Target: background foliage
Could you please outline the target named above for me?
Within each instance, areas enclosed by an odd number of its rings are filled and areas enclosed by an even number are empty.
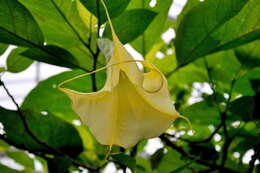
[[[112,48],[110,40],[111,32],[106,22],[105,11],[98,0],[0,0],[0,54],[4,54],[9,44],[17,46],[8,56],[6,69],[1,68],[1,71],[17,73],[26,69],[35,61],[71,68],[71,71],[61,73],[39,83],[27,96],[20,107],[17,104],[17,112],[0,108],[0,121],[3,126],[5,133],[0,135],[0,154],[9,157],[26,168],[22,172],[0,164],[0,172],[8,173],[29,172],[35,172],[34,159],[42,163],[44,173],[63,173],[86,170],[90,172],[101,172],[108,163],[114,163],[119,171],[128,168],[133,172],[141,173],[216,172],[259,172],[259,165],[254,166],[260,154],[259,121],[259,113],[258,109],[260,89],[260,5],[259,0],[206,0],[202,2],[198,0],[188,0],[180,15],[175,19],[168,19],[168,12],[173,0],[157,0],[154,8],[149,5],[150,0],[105,0],[117,33],[121,41],[129,44],[137,50],[146,59],[154,63],[167,77],[172,98],[178,111],[190,119],[195,132],[193,135],[186,123],[181,120],[176,120],[171,128],[159,137],[164,146],[149,156],[144,149],[147,144],[147,140],[142,141],[134,147],[127,150],[114,146],[107,163],[104,159],[108,148],[99,144],[90,133],[87,127],[73,124],[72,121],[79,119],[72,110],[68,98],[62,93],[57,90],[54,86],[65,80],[82,73],[88,72],[105,65],[105,56],[109,57]],[[71,82],[68,87],[82,91],[95,91],[101,88],[106,78],[105,73],[100,73]],[[177,36],[168,43],[163,42],[160,35],[170,28],[175,30]],[[244,163],[242,158],[249,150],[254,150],[250,163]],[[163,58],[156,58],[158,51],[162,54]],[[201,89],[206,86],[210,86],[209,90]],[[2,80],[1,85],[8,91]],[[8,93],[12,100],[12,95]]]

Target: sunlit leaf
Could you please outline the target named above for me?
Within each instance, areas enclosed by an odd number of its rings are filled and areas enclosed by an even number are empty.
[[[8,44],[0,43],[0,56],[5,52],[9,45]]]
[[[31,47],[35,45],[43,45],[43,36],[41,31],[38,25],[31,14],[19,1],[15,0],[1,0],[0,3],[0,42],[6,43],[9,44],[14,44],[24,46],[29,46]]]
[[[155,17],[157,14],[154,12],[149,10],[141,9],[137,9],[133,10],[128,10],[123,13],[118,17],[113,19],[112,22],[115,28],[117,34],[119,38],[123,44],[126,43],[133,41],[135,39],[144,32],[149,25]],[[111,39],[111,31],[108,26],[107,26],[104,32],[104,36],[109,36]],[[128,21],[126,23],[122,24],[124,21]],[[142,19],[142,22],[139,22],[140,19]]]
[[[120,153],[118,154],[112,154],[111,157],[120,163],[128,167],[133,171],[134,171],[136,166],[136,162],[135,159],[127,155]]]
[[[60,66],[72,68],[76,68],[80,67],[80,66],[75,58],[69,52],[62,48],[55,46],[51,45],[47,45],[39,49],[40,48],[30,48],[20,53],[21,55],[29,58],[35,60],[42,62],[46,62],[46,63]],[[83,66],[82,69],[84,69]],[[55,55],[60,55],[58,56]]]
[[[145,56],[148,51],[149,53],[149,51],[157,41],[160,41],[160,37],[162,33],[164,30],[164,26],[167,20],[168,16],[168,12],[172,3],[172,0],[157,0],[156,2],[156,6],[152,8],[149,6],[150,0],[146,0],[142,1],[138,0],[132,0],[129,5],[128,8],[129,9],[141,8],[148,9],[158,14],[156,16],[152,22],[145,31],[143,35],[139,36],[138,39],[134,40],[131,44],[135,48],[142,54]]]
[[[107,20],[107,19],[103,5],[102,6],[101,1],[91,0],[80,0],[83,5],[93,14],[97,17],[99,13],[100,17],[100,22],[103,23]],[[124,11],[128,4],[130,0],[115,0],[111,1],[107,0],[104,0],[108,9],[109,13],[111,17],[112,18],[113,18],[119,15]],[[98,14],[97,8],[98,9],[100,10]]]
[[[252,6],[255,6],[256,1],[241,0],[237,1],[229,0],[209,0],[202,2],[198,5],[190,10],[185,16],[179,26],[177,30],[177,35],[175,43],[178,62],[180,64],[186,64],[192,61],[209,53],[216,51],[234,47],[248,42],[257,39],[259,36],[259,32],[257,28],[257,14],[251,10]],[[241,20],[242,16],[247,16],[249,12],[255,13],[251,15],[256,21],[252,23],[248,24],[244,24]],[[225,34],[230,33],[228,37]],[[235,44],[231,44],[235,41],[236,40]],[[220,6],[223,8],[218,8]]]
[[[10,72],[17,73],[22,71],[28,68],[33,62],[34,61],[21,55],[21,53],[25,51],[28,48],[24,48],[20,47],[12,50],[12,52],[8,55],[7,64],[7,70]]]

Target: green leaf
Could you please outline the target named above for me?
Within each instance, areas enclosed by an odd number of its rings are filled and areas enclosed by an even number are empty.
[[[233,50],[228,50],[226,51],[216,52],[205,57],[206,60],[209,68],[209,72],[213,81],[216,86],[215,90],[221,93],[227,92],[230,88],[231,82],[236,76],[241,66],[240,62],[238,61],[235,55]],[[205,63],[204,64],[204,68],[206,68]],[[209,78],[207,82],[210,82]]]
[[[2,140],[0,140],[0,152],[2,152],[8,149],[9,147],[9,145],[5,142]]]
[[[243,46],[241,46],[235,49],[235,54],[238,59],[243,66],[244,69],[248,69],[249,70],[253,68],[258,67],[260,66],[260,40],[256,40],[256,41],[250,43]]]
[[[238,78],[235,83],[233,88],[233,92],[237,94],[240,94],[244,96],[254,96],[256,93],[255,88],[251,85],[251,81],[256,80],[260,80],[260,71],[259,69],[255,69],[250,71],[249,71],[243,75]]]
[[[110,17],[113,18],[119,15],[124,11],[128,4],[130,0],[115,0],[111,1],[107,0],[104,0],[104,4],[105,3],[107,8],[109,12]],[[97,5],[98,5],[100,11],[99,12],[100,18],[100,22],[103,23],[107,20],[104,8],[100,1],[92,0],[80,0],[83,5],[93,14],[97,17],[98,16]]]
[[[19,163],[25,167],[27,168],[34,169],[34,160],[28,156],[25,152],[17,151],[9,151],[5,153],[7,154],[7,156],[11,158],[18,163]]]
[[[30,48],[20,53],[21,55],[29,58],[35,60],[42,62],[47,62],[45,63],[61,66],[71,68],[77,68],[80,66],[75,58],[66,50],[62,48],[56,46],[50,45],[48,45],[41,48]],[[58,56],[55,55],[60,55]]]
[[[0,73],[3,72],[7,71],[6,70],[5,67],[0,67]]]
[[[259,34],[257,30],[255,32],[256,26],[251,24],[244,29],[243,25],[242,18],[247,15],[250,9],[249,5],[252,3],[256,3],[257,0],[252,2],[247,0],[208,0],[199,4],[190,10],[185,16],[181,22],[177,30],[176,38],[175,43],[178,62],[179,65],[183,65],[188,63],[198,58],[213,52],[234,47],[258,38]],[[235,39],[237,42],[242,40],[244,39],[247,41],[243,41],[237,45],[233,45],[232,43]],[[233,17],[238,14],[237,18]],[[249,40],[245,39],[250,36]],[[242,12],[239,14],[240,10]],[[234,30],[236,31],[234,34]]]
[[[78,119],[71,107],[70,99],[64,94],[55,87],[62,82],[78,75],[83,74],[83,72],[79,70],[73,70],[75,71],[70,71],[59,74],[52,77],[39,83],[27,96],[24,101],[21,107],[23,109],[29,109],[39,113],[42,112],[50,112],[55,115],[61,117],[66,120],[71,122],[73,120]],[[88,92],[92,91],[91,79],[90,75],[73,81],[64,86],[83,92]],[[97,73],[96,75],[98,83],[97,84],[98,88],[102,87],[105,81],[105,73]]]
[[[77,12],[76,1],[64,0],[47,0],[43,1],[25,0],[19,0],[32,14],[42,30],[43,34],[44,34],[45,40],[48,44],[51,44],[59,46],[65,46],[70,47],[75,46],[82,45],[82,43],[79,39],[77,35],[72,29],[68,23],[68,22],[74,27],[81,37],[86,41],[87,31],[88,31],[84,26]],[[65,20],[62,15],[63,15],[69,20]]]
[[[113,19],[112,20],[113,25],[120,40],[123,44],[126,43],[133,41],[135,39],[145,31],[148,26],[152,21],[156,15],[156,13],[152,11],[144,9],[135,9],[133,10],[128,10],[126,11],[118,17]],[[108,24],[104,32],[104,37],[110,36],[111,39],[111,32],[110,27]],[[142,22],[139,22],[140,19],[142,19]]]
[[[7,70],[10,72],[17,73],[22,71],[28,68],[33,62],[32,60],[20,55],[20,53],[24,52],[27,49],[25,48],[19,47],[14,49],[13,49],[11,53],[8,55],[7,62]]]
[[[194,82],[194,81],[199,82],[206,82],[208,79],[207,73],[205,69],[205,63],[201,60],[203,59],[198,59],[198,60],[193,62],[186,66],[182,68],[178,71],[172,75],[168,76],[169,77],[168,80],[170,88],[171,89],[175,89],[176,87],[180,87],[182,88],[188,85],[191,87]],[[171,62],[174,63],[174,62],[175,61]],[[204,68],[199,68],[202,67]],[[190,77],[187,77],[188,76]],[[177,81],[179,82],[176,82]]]
[[[69,167],[70,167],[71,163],[71,160],[69,158],[63,157],[56,157],[52,158],[48,158],[47,160],[49,173],[63,173],[67,172]]]
[[[246,96],[239,98],[230,103],[230,110],[234,116],[238,116],[240,118],[244,121],[251,121],[253,119],[252,116],[254,109],[255,105],[254,98],[250,96]]]
[[[0,168],[1,172],[6,173],[26,173],[24,171],[20,171],[13,169],[10,168],[4,165],[3,166],[0,162]]]
[[[177,17],[176,23],[175,23],[174,27],[176,30],[179,26],[181,22],[185,16],[189,11],[200,3],[202,2],[199,0],[188,0],[181,12]]]
[[[118,153],[120,154],[111,154],[111,157],[118,162],[128,167],[133,171],[135,170],[136,166],[136,162],[135,158],[129,156],[122,153]]]
[[[71,155],[69,156],[75,157],[82,152],[82,141],[76,129],[70,124],[48,113],[48,115],[44,115],[32,112],[28,110],[22,114],[26,117],[26,120],[30,129],[37,138],[43,142],[47,144],[53,148],[56,148],[65,153]],[[17,112],[4,109],[5,108],[0,108],[0,121],[4,126],[6,134],[6,142],[10,143],[22,149],[26,149],[34,151],[40,151],[49,153],[51,151],[38,143],[29,135],[25,129],[23,124]]]
[[[128,8],[129,9],[141,8],[148,9],[156,13],[158,13],[157,14],[154,19],[145,31],[144,33],[131,43],[131,44],[137,51],[141,52],[144,57],[158,40],[159,42],[161,34],[164,32],[164,27],[168,18],[168,12],[173,1],[171,0],[157,0],[156,5],[153,9],[149,6],[150,0],[146,0],[142,1],[138,0],[132,0],[129,5]]]
[[[0,10],[0,42],[24,46],[31,46],[35,44],[38,45],[42,45],[44,40],[43,41],[43,36],[41,31],[38,25],[35,21],[31,14],[21,3],[16,0],[0,0],[0,5],[1,3]]]
[[[94,33],[89,33],[89,29],[85,26],[80,17],[77,10],[77,5],[76,1],[66,0],[47,0],[43,1],[25,0],[18,0],[27,7],[35,18],[41,28],[44,35],[45,41],[48,45],[54,45],[65,49],[71,53],[77,60],[81,66],[78,68],[84,67],[85,69],[92,70],[93,62],[93,57],[89,49],[86,45],[89,41],[90,34],[94,37],[96,37]],[[104,61],[99,58],[98,61],[104,64]],[[60,59],[63,59],[57,54],[55,55]],[[95,50],[93,47],[93,51]],[[45,12],[48,11],[48,13]]]
[[[167,153],[164,156],[158,168],[157,167],[157,172],[166,173],[170,173],[173,169],[177,169],[178,168],[184,164],[185,164],[185,161],[181,159],[181,155],[177,152],[171,149],[169,149]]]
[[[213,124],[218,124],[219,120],[219,115],[218,110],[214,104],[213,106],[213,103],[205,101],[201,101],[201,102],[196,103],[189,106],[181,110],[182,115],[184,115],[188,117],[190,119],[191,123],[206,124],[204,125]]]
[[[0,56],[5,52],[9,45],[7,44],[0,43]]]
[[[151,165],[151,166],[153,170],[157,168],[162,160],[162,159],[164,155],[164,148],[160,148],[162,149],[159,149],[152,155],[150,159]]]

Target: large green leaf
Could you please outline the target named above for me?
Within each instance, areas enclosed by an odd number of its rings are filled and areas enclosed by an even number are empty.
[[[27,49],[25,48],[19,47],[14,49],[13,49],[11,53],[8,55],[7,64],[7,70],[10,72],[17,73],[22,71],[28,68],[33,62],[32,60],[25,57],[19,54],[25,51]]]
[[[90,0],[80,0],[83,5],[93,14],[96,16],[100,15],[100,22],[103,23],[107,20],[104,8],[101,2],[102,1]],[[104,2],[106,5],[109,12],[111,18],[115,17],[119,15],[124,11],[128,4],[130,0],[115,0],[111,1],[108,0],[104,0]],[[98,12],[97,7],[99,7],[99,14]]]
[[[48,164],[48,167],[49,173],[63,173],[67,172],[67,171],[71,164],[71,160],[70,162],[69,158],[63,157],[56,157],[52,158],[48,158],[47,160]]]
[[[235,53],[238,59],[243,66],[244,69],[251,69],[260,66],[260,40],[256,40],[256,41],[250,43],[243,46],[241,46],[235,49]]]
[[[112,154],[111,157],[118,162],[128,167],[133,171],[135,170],[136,164],[136,160],[132,157],[129,156],[122,153],[117,153],[119,154]]]
[[[164,148],[161,148],[159,149],[151,156],[150,161],[151,162],[151,166],[153,170],[157,168],[161,162],[164,155]]]
[[[172,0],[157,0],[156,4],[157,5],[153,8],[149,6],[150,0],[142,0],[144,1],[136,0],[132,0],[129,5],[127,9],[143,8],[148,9],[157,13],[156,17],[154,19],[145,31],[143,35],[140,36],[135,40],[131,43],[136,50],[140,52],[145,56],[148,51],[153,47],[154,43],[155,43],[160,40],[160,36],[164,30],[164,26],[167,20],[168,16],[168,12],[171,4],[172,4]]]
[[[9,147],[9,145],[5,142],[2,140],[0,140],[0,152],[2,152],[8,149]]]
[[[84,26],[77,12],[76,3],[75,1],[67,0],[47,0],[43,1],[25,0],[19,0],[32,14],[35,18],[43,32],[45,40],[48,44],[52,44],[62,46],[75,46],[83,44],[79,39],[77,35],[70,26],[68,22],[73,26],[80,35],[85,41],[88,31]],[[63,14],[67,20],[68,18],[68,21],[63,18]]]
[[[180,65],[186,64],[196,59],[212,52],[230,48],[240,45],[259,38],[260,31],[259,30],[259,24],[258,20],[259,16],[255,7],[257,4],[257,0],[241,0],[237,1],[231,0],[208,0],[199,4],[190,10],[185,16],[181,22],[177,30],[177,34],[175,42],[178,61]],[[250,22],[243,22],[247,16],[251,18]]]
[[[5,153],[7,154],[7,156],[11,158],[18,163],[24,166],[28,169],[28,168],[30,169],[34,169],[34,160],[28,156],[29,155],[24,152],[20,151],[9,151]]]
[[[82,145],[82,141],[76,129],[70,124],[66,122],[47,112],[44,114],[36,113],[29,110],[22,112],[25,117],[30,129],[37,138],[43,142],[46,143],[53,148],[56,148],[61,151],[74,157],[81,153],[83,148]],[[22,122],[17,112],[4,109],[5,108],[0,108],[0,121],[4,126],[6,134],[6,141],[11,144],[24,149],[28,149],[34,151],[53,152],[51,151],[35,141],[26,131]]]
[[[235,83],[233,89],[233,93],[236,93],[237,95],[250,96],[254,96],[256,93],[255,88],[251,85],[251,81],[260,80],[260,69],[258,68],[250,71],[249,71],[243,75],[238,78]],[[258,87],[259,89],[259,84]]]
[[[145,9],[136,9],[132,10],[128,10],[126,11],[118,17],[113,19],[112,22],[117,34],[120,39],[121,43],[127,43],[132,41],[144,32],[156,15],[156,13],[152,11]],[[111,39],[111,32],[110,27],[108,24],[104,32],[104,36],[110,36]],[[142,18],[142,22],[138,22],[141,20]]]
[[[28,58],[42,62],[46,62],[46,63],[60,66],[72,68],[79,68],[80,66],[75,58],[69,52],[62,48],[56,46],[48,45],[41,48],[42,49],[36,48],[30,48],[20,53],[22,57],[23,56],[28,57]],[[80,67],[83,69],[84,69],[84,67]],[[55,55],[59,55],[58,57]]]
[[[181,155],[177,152],[173,150],[169,149],[165,155],[164,153],[164,155],[157,170],[158,172],[169,173],[173,170],[179,168],[179,167],[184,165],[186,161],[181,159]]]
[[[7,44],[0,43],[0,56],[5,52],[9,45]]]
[[[218,110],[213,103],[205,101],[203,101],[193,104],[182,110],[181,111],[182,114],[186,116],[190,119],[191,123],[204,124],[206,125],[211,124],[218,124],[219,120],[219,115]]]
[[[4,173],[27,173],[24,171],[20,171],[13,169],[10,168],[1,164],[0,165],[0,170]]]
[[[59,74],[39,83],[36,88],[33,89],[25,99],[22,105],[21,109],[30,109],[34,111],[39,112],[46,111],[61,117],[66,120],[71,121],[77,119],[77,117],[71,107],[70,100],[60,91],[56,87],[60,83],[66,80],[76,76],[82,74],[83,72],[79,70],[72,71],[66,72]],[[65,86],[83,92],[88,92],[92,91],[92,87],[91,80],[90,76],[81,78],[71,82]],[[105,73],[96,73],[98,83],[97,84],[99,89],[103,85],[105,78]]]
[[[53,45],[58,46],[67,50],[76,58],[80,65],[84,67],[90,71],[93,67],[93,56],[89,49],[89,46],[85,46],[88,44],[90,34],[94,36],[95,33],[89,33],[89,29],[84,25],[78,13],[76,0],[75,1],[67,0],[47,0],[43,1],[25,0],[18,0],[22,3],[27,7],[35,18],[43,32],[45,38],[45,42],[49,45]],[[100,57],[98,62],[104,62],[100,61]]]
[[[43,45],[43,36],[41,31],[39,27],[30,13],[23,5],[16,0],[0,0],[0,42],[24,46]]]
[[[181,22],[187,13],[194,7],[200,3],[202,2],[199,0],[188,0],[181,12],[177,17],[174,27],[176,29],[178,28]]]
[[[215,90],[221,93],[224,92],[228,92],[232,80],[234,79],[238,72],[241,66],[240,62],[237,59],[235,55],[233,50],[226,50],[228,51],[223,51],[211,54],[207,56],[206,55],[205,61],[207,62],[208,66],[208,72],[216,86]],[[204,62],[204,67],[201,68],[206,68],[205,64]],[[207,81],[210,82],[210,80]]]
[[[253,97],[249,96],[246,96],[239,98],[230,103],[230,110],[235,117],[234,118],[236,117],[236,119],[240,119],[244,121],[251,121],[253,119],[252,117],[255,105],[255,103]]]

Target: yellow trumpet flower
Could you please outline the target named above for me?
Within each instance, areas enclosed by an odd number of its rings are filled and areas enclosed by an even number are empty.
[[[72,100],[72,107],[85,125],[89,127],[92,133],[101,144],[112,146],[113,145],[117,145],[126,148],[131,147],[138,143],[139,140],[146,138],[150,138],[158,136],[164,132],[172,123],[177,117],[182,117],[175,109],[171,100],[167,85],[167,81],[161,72],[154,66],[150,63],[145,61],[140,61],[134,60],[124,47],[116,35],[107,11],[106,11],[112,34],[114,47],[114,51],[106,67],[94,71],[63,82],[59,85],[59,89],[67,95]],[[61,85],[77,78],[97,72],[104,69],[107,69],[107,78],[104,86],[100,91],[88,93],[83,93],[66,88],[60,88]],[[138,68],[136,62],[140,62],[151,71],[146,74]]]

